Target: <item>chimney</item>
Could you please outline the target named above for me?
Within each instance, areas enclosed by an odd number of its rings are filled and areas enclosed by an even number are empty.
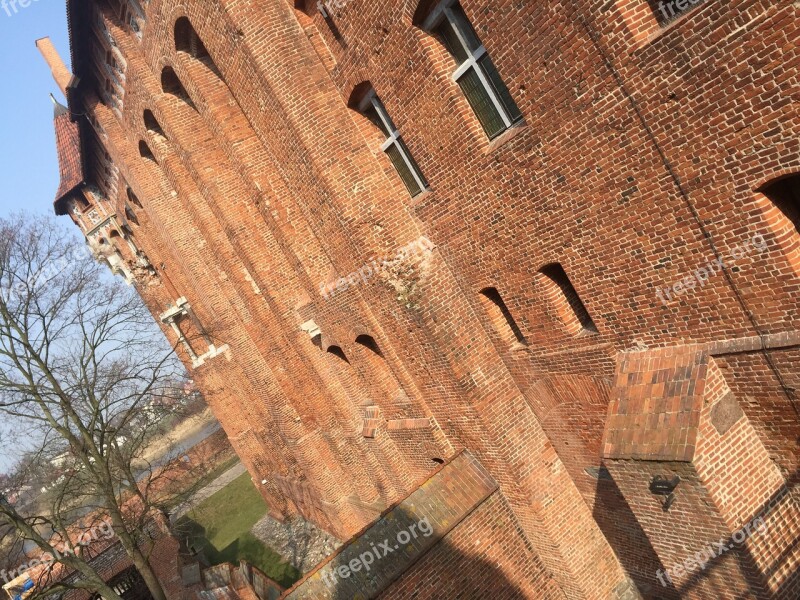
[[[36,45],[42,55],[50,68],[53,77],[62,93],[66,96],[66,91],[72,79],[72,74],[66,66],[48,36],[36,41]]]

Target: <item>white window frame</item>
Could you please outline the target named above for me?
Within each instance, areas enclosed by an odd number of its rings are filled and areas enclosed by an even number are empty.
[[[443,20],[447,20],[453,29],[463,48],[468,55],[467,60],[458,67],[451,77],[457,84],[460,78],[466,74],[469,69],[474,69],[502,120],[506,129],[510,128],[518,121],[512,121],[507,113],[506,109],[480,66],[478,62],[487,52],[482,43],[476,50],[471,50],[452,7],[457,4],[459,0],[443,0],[431,13],[425,21],[422,28],[426,31],[432,32],[441,24]]]
[[[404,162],[411,173],[420,190],[413,198],[428,190],[428,185],[423,178],[415,162],[404,149],[403,144],[399,143],[400,137],[400,133],[389,116],[387,111],[378,97],[376,92],[373,88],[359,104],[358,108],[360,113],[365,114],[370,108],[374,109],[379,118],[386,128],[390,133],[389,137],[381,144],[381,150],[385,153],[394,145],[399,152]]]
[[[146,23],[146,19],[144,11],[137,0],[125,0],[130,8],[128,25],[130,26],[135,36],[140,40],[142,39]],[[134,21],[136,25],[134,29]]]

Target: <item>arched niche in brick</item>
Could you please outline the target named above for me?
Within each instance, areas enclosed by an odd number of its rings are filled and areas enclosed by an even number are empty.
[[[479,293],[479,297],[482,305],[488,316],[493,329],[503,340],[509,344],[518,343],[523,345],[527,345],[525,338],[513,316],[505,303],[498,290],[494,287],[489,287],[482,289]]]
[[[136,204],[139,202],[135,195],[128,187],[127,193],[129,201],[124,203],[124,209],[125,227],[129,223],[131,223],[138,227],[140,225],[138,217],[134,209],[131,205],[132,203],[141,208],[141,204]],[[132,234],[132,229],[130,233]]]
[[[790,231],[793,227],[795,234],[800,234],[800,173],[794,173],[774,180],[761,187],[759,191],[769,200],[771,207],[775,209],[769,216],[771,221],[780,229]]]
[[[356,345],[360,350],[360,354],[368,366],[368,371],[369,379],[377,384],[378,389],[382,390],[382,396],[391,402],[405,396],[401,386],[388,364],[382,351],[374,338],[367,334],[361,334],[356,337],[355,341]],[[382,407],[387,405],[382,402],[378,402]]]
[[[146,142],[142,140],[139,143],[139,148],[140,156],[144,159],[151,161],[157,164],[157,161],[150,148]]]
[[[141,202],[136,195],[131,189],[130,187],[126,187],[126,194],[129,201],[134,205],[140,208],[142,208]]]
[[[190,21],[188,17],[180,17],[176,22],[174,28],[174,40],[176,52],[184,52],[196,58],[204,58],[210,56],[205,46]]]
[[[174,33],[175,51],[196,59],[207,67],[218,77],[224,81],[221,72],[217,67],[216,63],[192,25],[188,17],[181,17],[175,22]]]
[[[367,334],[362,334],[356,337],[355,342],[368,349],[375,355],[379,357],[383,360],[385,360],[384,356],[377,343],[373,337]]]
[[[775,242],[797,276],[800,276],[800,172],[796,172],[779,176],[767,182],[758,189],[756,195],[756,203],[761,209],[770,232],[773,234]]]
[[[146,130],[154,134],[163,138],[167,138],[165,134],[157,119],[151,110],[147,109],[143,113],[143,120]]]
[[[569,333],[574,335],[583,334],[593,334],[598,332],[597,328],[587,309],[562,266],[558,263],[553,263],[543,267],[537,274],[538,282],[542,289],[544,294],[557,318],[561,321]]]
[[[180,79],[172,67],[166,65],[162,70],[161,79],[162,92],[173,96],[185,103],[196,110],[186,89],[183,85]]]
[[[330,345],[326,350],[327,353],[333,356],[342,361],[348,365],[351,363],[344,352],[341,347],[334,345]]]
[[[288,0],[289,5],[293,7],[296,11],[304,14],[307,16],[311,16],[312,7],[312,3],[307,0]]]

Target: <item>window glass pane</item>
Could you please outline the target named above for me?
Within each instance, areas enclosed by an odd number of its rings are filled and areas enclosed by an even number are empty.
[[[364,113],[367,118],[377,127],[384,133],[386,138],[390,137],[391,133],[380,118],[375,108],[370,106]]]
[[[466,61],[469,56],[466,50],[456,34],[451,24],[445,18],[437,29],[437,31],[441,36],[450,52],[456,59],[459,65]]]
[[[427,187],[428,184],[419,167],[404,141],[400,136],[397,141],[404,151],[407,157],[411,164],[411,168],[415,171],[419,180],[423,183],[423,187]]]
[[[514,122],[522,119],[522,114],[514,101],[507,87],[504,83],[488,54],[485,54],[478,62],[483,69],[501,103],[505,109],[510,121]]]
[[[373,100],[373,106],[378,113],[388,125],[389,129],[389,135],[394,132],[396,128],[386,109],[380,99],[376,95]],[[383,127],[384,131],[386,131],[386,127]]]
[[[506,128],[505,124],[497,110],[475,69],[470,68],[458,81],[461,88],[471,105],[488,136],[492,138],[503,132]]]
[[[460,5],[458,3],[449,9],[455,21],[456,26],[466,41],[470,51],[475,51],[482,45],[478,37],[478,36]]]
[[[408,164],[404,160],[400,151],[396,144],[392,144],[386,151],[386,153],[399,175],[411,195],[414,196],[422,191],[413,176]]]

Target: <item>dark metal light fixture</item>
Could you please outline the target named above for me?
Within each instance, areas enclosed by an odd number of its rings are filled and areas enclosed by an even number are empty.
[[[675,500],[675,495],[674,491],[681,481],[680,477],[677,475],[670,479],[660,475],[656,475],[651,480],[649,486],[650,492],[655,495],[665,498],[660,501],[665,512],[669,510]]]

